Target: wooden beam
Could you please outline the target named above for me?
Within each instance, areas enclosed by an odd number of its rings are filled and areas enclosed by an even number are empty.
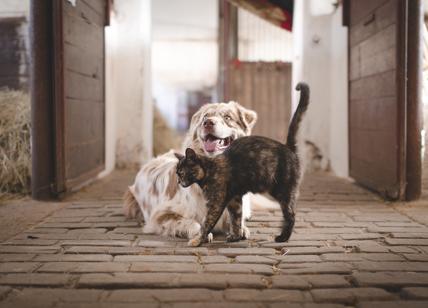
[[[230,84],[229,68],[232,60],[238,58],[238,11],[236,7],[231,4],[226,0],[219,0],[219,33],[218,37],[219,43],[219,66],[218,89],[218,101],[225,101],[230,100],[229,86]]]
[[[53,97],[53,34],[52,30],[53,26],[52,14],[53,10],[53,4],[52,0],[46,1],[30,1],[30,55],[30,74],[31,110],[32,132],[31,136],[32,148],[32,176],[31,180],[32,198],[41,200],[54,198],[53,187],[55,180],[55,163],[54,120]]]
[[[407,86],[407,144],[406,167],[406,180],[407,184],[406,191],[406,200],[415,200],[420,198],[422,187],[422,139],[421,132],[423,128],[423,110],[422,95],[423,79],[422,74],[423,58],[423,37],[422,37],[423,15],[422,0],[410,0],[408,3],[408,19],[407,63],[408,67]]]

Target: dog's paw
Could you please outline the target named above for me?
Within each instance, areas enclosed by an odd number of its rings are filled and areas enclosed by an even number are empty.
[[[250,231],[246,226],[242,226],[242,229],[241,227],[240,232],[241,238],[245,240],[245,239],[249,239],[250,237]]]
[[[201,245],[202,244],[202,240],[201,236],[198,236],[188,241],[188,246],[195,247],[197,247]]]
[[[207,237],[207,239],[208,243],[212,243],[213,241],[213,234],[211,233],[209,233]]]
[[[200,236],[201,230],[201,225],[199,223],[195,222],[191,224],[190,224],[187,231],[189,240],[190,239],[197,237],[195,236]]]

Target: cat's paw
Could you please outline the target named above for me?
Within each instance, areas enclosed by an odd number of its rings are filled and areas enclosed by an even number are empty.
[[[289,240],[291,234],[284,234],[286,235],[281,234],[275,237],[275,242],[284,242],[288,241],[288,238]]]
[[[249,239],[250,237],[250,232],[249,228],[245,227],[247,226],[242,226],[242,229],[241,227],[240,232],[241,238],[245,240],[245,239]]]
[[[213,241],[213,234],[211,233],[209,233],[207,237],[207,239],[208,243],[212,243]]]
[[[236,242],[241,240],[242,238],[240,234],[236,235],[238,234],[230,234],[226,237],[226,241],[229,242]]]
[[[195,247],[197,247],[201,245],[202,244],[202,240],[201,236],[197,236],[192,239],[188,241],[188,246]]]

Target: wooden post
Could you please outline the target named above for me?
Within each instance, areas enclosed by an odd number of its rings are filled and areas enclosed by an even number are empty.
[[[52,64],[53,54],[53,36],[52,29],[53,25],[52,20],[53,4],[51,0],[46,1],[30,1],[30,43],[31,55],[30,74],[31,110],[32,132],[31,136],[32,150],[32,176],[31,181],[32,197],[35,199],[52,199],[54,196],[52,188],[55,180],[55,158],[54,151],[55,147],[54,134],[53,83],[53,68]]]
[[[423,83],[422,72],[423,57],[422,46],[423,39],[422,35],[423,17],[422,0],[410,0],[408,3],[408,16],[407,20],[408,24],[407,61],[408,65],[407,92],[407,144],[406,167],[406,179],[407,183],[406,190],[406,200],[415,200],[421,197],[422,183],[422,140],[421,132],[423,128],[423,115],[422,92]]]
[[[219,61],[218,84],[218,101],[226,101],[230,100],[230,79],[229,72],[231,61],[238,57],[238,27],[237,8],[231,4],[226,0],[219,0],[219,33],[218,37],[219,45]]]

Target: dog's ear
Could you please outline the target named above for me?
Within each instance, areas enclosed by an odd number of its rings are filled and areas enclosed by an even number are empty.
[[[243,118],[246,124],[250,130],[253,128],[257,120],[257,114],[256,112],[245,108],[241,106],[242,110],[241,111],[243,115]]]
[[[232,102],[230,103],[234,103],[238,111],[240,119],[243,123],[247,129],[247,132],[250,133],[256,122],[258,117],[256,112],[252,110],[246,108],[236,102]]]
[[[185,156],[179,153],[174,152],[175,157],[179,160],[182,160],[184,157]]]
[[[190,148],[187,148],[185,152],[186,158],[193,160],[194,160],[198,157],[197,156],[194,150]]]

